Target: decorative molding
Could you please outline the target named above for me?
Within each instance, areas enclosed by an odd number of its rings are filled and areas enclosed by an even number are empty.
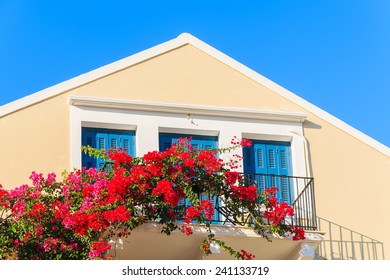
[[[299,122],[304,122],[307,116],[307,113],[297,112],[290,112],[267,110],[252,109],[246,108],[209,106],[189,104],[168,103],[158,102],[149,102],[137,100],[116,99],[110,98],[91,97],[71,95],[68,98],[68,103],[73,106],[81,106],[101,108],[127,110],[140,111],[157,112],[183,114],[188,116],[197,115],[237,118],[280,121]]]

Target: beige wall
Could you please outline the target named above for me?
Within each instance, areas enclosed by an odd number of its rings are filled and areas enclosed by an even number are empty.
[[[91,96],[119,98],[192,104],[200,104],[222,106],[252,107],[269,108],[286,111],[295,111],[300,109],[295,105],[243,75],[192,46],[188,45],[119,72],[107,78],[101,79],[78,88],[69,93]]]
[[[52,170],[58,174],[69,167],[69,106],[66,100],[69,94],[154,101],[222,106],[232,106],[301,112],[305,110],[192,46],[188,45],[74,89],[68,92],[0,118],[0,145],[2,149],[2,160],[0,164],[0,183],[9,188],[17,186],[28,181],[28,177],[32,170],[46,173]],[[315,182],[318,215],[384,242],[390,259],[390,223],[388,217],[390,205],[387,201],[390,193],[390,158],[325,121],[309,113],[308,120],[304,124],[305,135],[310,146],[310,159]]]
[[[0,118],[0,143],[1,151],[0,172],[0,183],[6,188],[13,188],[30,182],[29,177],[32,171],[46,174],[49,172],[55,172],[59,177],[64,170],[69,168],[69,109],[64,95],[47,100]]]
[[[313,122],[305,127],[305,134],[310,145],[310,155],[315,183],[318,215],[333,222],[361,233],[385,243],[385,249],[389,249],[386,257],[390,258],[390,221],[388,217],[390,206],[388,199],[390,192],[390,158],[367,145],[359,141],[332,125],[314,116],[310,116],[309,120]],[[318,124],[316,128],[312,123]]]

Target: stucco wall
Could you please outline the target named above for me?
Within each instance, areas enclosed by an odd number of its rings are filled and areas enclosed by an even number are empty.
[[[0,173],[0,183],[6,188],[13,188],[30,182],[29,177],[32,171],[43,173],[54,172],[60,176],[63,171],[69,168],[69,108],[67,104],[65,95],[61,95],[44,101],[0,118],[0,144],[1,150]]]

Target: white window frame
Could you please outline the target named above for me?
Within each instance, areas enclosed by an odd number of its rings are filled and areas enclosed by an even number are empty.
[[[135,130],[135,150],[136,156],[141,156],[147,152],[159,149],[159,132],[191,134],[213,136],[218,136],[218,147],[228,147],[232,138],[236,136],[240,138],[245,137],[250,139],[291,142],[292,176],[307,176],[309,163],[307,163],[305,140],[303,136],[303,122],[306,118],[306,114],[299,112],[284,112],[269,110],[194,105],[139,101],[119,99],[112,99],[93,97],[69,96],[70,112],[70,168],[81,168],[81,135],[82,127],[94,127],[101,128]],[[220,157],[226,161],[231,158],[233,154],[225,154]],[[236,149],[235,154],[242,155],[242,149]],[[243,171],[242,166],[236,171]]]

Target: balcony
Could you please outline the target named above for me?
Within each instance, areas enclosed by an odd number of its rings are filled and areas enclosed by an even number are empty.
[[[246,250],[256,255],[256,259],[315,259],[315,250],[323,239],[321,234],[317,232],[317,223],[315,207],[314,184],[313,178],[288,176],[282,176],[259,174],[243,174],[244,181],[248,184],[256,185],[260,191],[276,185],[282,190],[278,195],[279,202],[288,202],[294,209],[295,216],[285,220],[285,224],[298,226],[306,230],[306,241],[294,241],[289,238],[282,238],[272,235],[269,242],[255,233],[251,228],[251,218],[244,211],[239,213],[223,205],[223,200],[218,197],[212,197],[204,193],[198,193],[200,200],[208,199],[215,203],[215,213],[211,228],[216,237],[224,241],[234,248]],[[207,230],[200,225],[192,224],[194,234],[187,236],[179,232],[174,232],[169,236],[161,235],[161,226],[158,221],[145,224],[141,227],[136,229],[128,239],[113,252],[117,259],[227,259],[232,259],[224,251],[211,255],[205,258],[199,250],[199,244],[208,234]],[[267,223],[266,219],[262,220]]]
[[[317,230],[317,221],[315,205],[314,184],[314,179],[307,177],[286,176],[263,174],[243,174],[243,178],[247,185],[255,185],[261,193],[263,192],[268,188],[276,186],[280,189],[277,195],[279,203],[285,202],[293,207],[295,216],[285,220],[285,224],[295,225],[307,231],[313,231]],[[214,199],[216,206],[216,213],[212,224],[219,225],[245,226],[251,224],[251,220],[249,216],[246,216],[244,212],[239,213],[222,204],[219,197]],[[204,194],[199,194],[199,199],[209,199],[213,202],[213,198]],[[236,217],[246,217],[245,219]]]

